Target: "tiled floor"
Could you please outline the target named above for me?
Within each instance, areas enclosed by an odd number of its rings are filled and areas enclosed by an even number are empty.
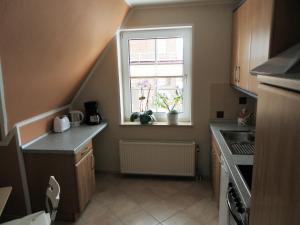
[[[72,224],[73,223],[56,222],[55,225],[218,225],[217,204],[211,200],[212,193],[210,184],[206,182],[196,182],[193,180],[165,178],[126,177],[113,175],[97,175],[96,181],[97,183],[97,190],[92,200],[82,215],[76,223]]]

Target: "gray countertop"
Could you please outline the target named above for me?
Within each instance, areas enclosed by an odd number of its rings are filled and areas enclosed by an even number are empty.
[[[94,137],[100,132],[107,127],[107,122],[103,122],[98,125],[93,125],[91,126],[83,124],[82,126],[72,128],[62,133],[50,133],[50,134],[22,149],[24,153],[54,153],[69,154],[73,154],[77,152],[80,148]]]
[[[253,165],[253,155],[233,155],[230,150],[226,142],[221,133],[221,131],[227,130],[236,131],[253,130],[256,128],[252,127],[243,127],[239,126],[235,123],[231,122],[225,122],[221,123],[219,122],[215,122],[210,124],[210,128],[212,133],[213,134],[220,149],[222,155],[231,175],[234,180],[241,195],[241,196],[245,196],[243,200],[246,205],[250,207],[250,202],[251,194],[249,189],[245,182],[242,178],[240,173],[237,167],[237,165]]]

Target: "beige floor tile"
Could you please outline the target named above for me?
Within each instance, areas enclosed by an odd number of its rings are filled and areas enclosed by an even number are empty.
[[[202,199],[201,196],[195,196],[192,194],[185,192],[178,192],[173,195],[165,199],[168,202],[174,206],[178,207],[181,211],[182,210],[186,208],[189,207],[194,204],[198,201]]]
[[[208,225],[219,225],[219,218],[218,217],[214,219],[207,224]]]
[[[207,197],[212,197],[212,188],[210,184],[208,182],[204,181],[201,181],[194,183],[190,186],[183,190],[183,192],[187,193],[192,196],[193,196],[199,200],[200,200]]]
[[[96,201],[92,201],[87,207],[84,211],[80,218],[78,219],[77,223],[80,223],[84,225],[122,225],[122,224],[116,216],[107,208],[102,206]]]
[[[118,187],[121,191],[125,193],[130,194],[138,192],[140,192],[146,189],[145,184],[142,180],[138,180],[134,179],[135,180],[129,179],[125,179],[125,180],[121,182],[118,186]]]
[[[160,222],[161,222],[165,220],[170,217],[182,209],[181,208],[179,205],[173,204],[171,202],[164,200],[161,200],[154,202],[143,207],[143,209],[155,218]]]
[[[214,221],[218,219],[218,210],[217,203],[211,200],[211,198],[205,198],[190,207],[184,210],[184,213],[188,215],[193,218],[200,223],[206,224],[208,225]]]
[[[166,181],[156,181],[158,182],[153,182],[153,185],[149,186],[148,188],[154,193],[158,196],[163,199],[167,198],[172,195],[180,191],[180,190],[181,189],[174,185],[173,187],[172,182]]]
[[[145,212],[146,211],[141,210],[134,213],[129,214],[119,219],[126,225],[155,225],[159,224],[159,221],[158,221],[154,218]]]
[[[118,198],[117,198],[112,202],[107,205],[107,206],[116,216],[120,218],[124,218],[125,216],[139,211],[141,208],[138,204],[125,195],[123,197],[123,195]]]
[[[175,215],[162,223],[164,225],[205,225],[207,224],[202,224],[196,221],[191,217],[183,213],[179,213]]]
[[[100,205],[105,206],[106,206],[111,203],[119,199],[123,196],[126,196],[125,193],[123,193],[118,189],[116,187],[112,187],[109,189],[104,191],[96,192],[93,197],[93,200],[97,201]]]
[[[134,200],[136,202],[143,207],[150,205],[162,199],[160,198],[150,190],[149,189],[145,189],[140,191],[130,193],[130,194],[127,195]]]
[[[60,221],[56,221],[55,220],[54,225],[86,225],[82,222],[77,222],[79,221],[74,222],[70,222]]]

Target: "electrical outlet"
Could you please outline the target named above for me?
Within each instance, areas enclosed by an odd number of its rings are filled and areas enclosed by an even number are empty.
[[[224,118],[224,111],[217,111],[216,113],[216,117],[219,118]]]
[[[239,97],[239,103],[240,105],[244,105],[247,104],[247,97]]]

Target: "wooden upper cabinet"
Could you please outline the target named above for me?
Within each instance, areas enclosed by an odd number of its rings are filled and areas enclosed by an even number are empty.
[[[240,87],[247,90],[248,88],[248,82],[250,74],[249,73],[249,67],[251,36],[250,15],[250,1],[247,1],[240,7],[238,15],[239,25],[239,45],[238,49],[239,55],[239,65],[237,73],[238,83],[239,87]]]
[[[268,60],[269,56],[270,43],[271,39],[272,24],[273,10],[274,0],[249,0],[251,4],[250,3],[251,13],[251,39],[250,62],[250,70],[254,68]],[[257,83],[256,76],[250,76],[249,83],[249,91],[257,94]]]
[[[233,65],[233,71],[231,77],[231,84],[242,88],[253,93],[257,93],[257,82],[255,76],[250,75],[249,71],[259,65],[265,62],[271,57],[276,55],[297,43],[300,42],[300,31],[299,27],[300,15],[300,0],[247,0],[234,12],[233,23],[233,55],[232,59]]]
[[[239,9],[234,12],[233,21],[233,42],[232,67],[231,84],[242,88],[248,90],[249,69],[251,36],[250,12],[250,2],[246,1]]]
[[[238,21],[238,12],[240,11],[235,11],[233,14],[233,20],[232,39],[232,60],[231,73],[231,77],[230,81],[232,85],[238,85],[237,78],[237,73],[239,61],[239,57],[238,50],[239,41],[238,28],[239,28]]]

